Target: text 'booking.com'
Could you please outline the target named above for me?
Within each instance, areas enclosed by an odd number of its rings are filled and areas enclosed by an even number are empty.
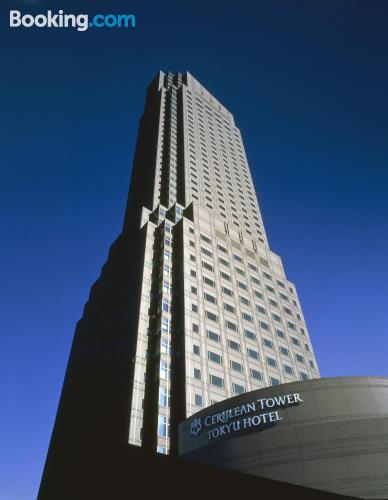
[[[13,28],[29,28],[33,27],[40,28],[73,28],[79,31],[86,31],[90,28],[136,28],[136,16],[133,14],[96,14],[91,17],[87,14],[68,14],[61,10],[55,13],[49,9],[45,14],[39,14],[35,15],[29,14],[23,14],[18,10],[10,10],[9,25]]]

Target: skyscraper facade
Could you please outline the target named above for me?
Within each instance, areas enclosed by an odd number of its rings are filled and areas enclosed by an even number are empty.
[[[321,378],[294,284],[287,279],[280,257],[270,250],[240,133],[231,114],[190,74],[159,73],[150,85],[139,129],[123,230],[110,249],[108,259],[91,291],[81,319],[77,324],[40,489],[38,499],[124,498],[138,489],[163,496],[161,481],[183,486],[194,477],[202,482],[218,473],[216,492],[227,498],[236,497],[236,484],[248,491],[262,491],[263,480],[252,482],[253,475],[309,487],[305,498],[311,498],[315,489],[349,495],[364,498],[387,498],[387,399],[388,383],[386,377],[349,377]],[[208,464],[248,474],[239,477],[201,466]],[[268,496],[274,496],[280,484],[272,485]],[[166,499],[173,490],[166,488]]]
[[[272,252],[269,247],[240,132],[231,113],[222,105],[190,74],[160,73],[149,92],[148,101],[153,108],[156,131],[152,143],[147,136],[143,139],[155,152],[153,170],[147,181],[153,184],[152,203],[144,204],[140,226],[147,225],[147,242],[143,270],[143,280],[137,341],[129,436],[129,443],[142,445],[146,392],[153,390],[154,420],[157,413],[157,446],[160,453],[169,451],[169,425],[175,421],[172,413],[182,406],[178,416],[188,416],[213,403],[237,394],[262,387],[305,378],[320,377],[295,287],[286,277],[280,257]],[[148,384],[156,385],[153,389],[147,389]],[[182,367],[176,357],[182,357]],[[179,379],[174,387],[174,376]]]
[[[280,256],[270,251],[240,132],[231,113],[190,74],[160,72],[149,87],[139,129],[123,230],[111,249],[99,279],[93,286],[83,316],[77,325],[44,474],[61,467],[83,445],[108,447],[116,443],[128,443],[164,453],[177,453],[178,423],[207,406],[232,396],[263,387],[320,376],[295,286],[286,277]]]

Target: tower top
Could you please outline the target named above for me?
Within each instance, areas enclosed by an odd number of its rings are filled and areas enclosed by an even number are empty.
[[[211,108],[225,117],[230,123],[234,125],[234,117],[220,102],[220,101],[213,96],[191,73],[186,70],[184,73],[178,71],[177,73],[159,71],[154,81],[157,80],[158,84],[158,91],[163,87],[167,89],[172,86],[179,88],[183,85],[185,85],[189,91],[200,96],[201,100],[208,104]]]

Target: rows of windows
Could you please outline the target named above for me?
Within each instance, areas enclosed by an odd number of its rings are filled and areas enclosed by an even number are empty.
[[[222,340],[219,334],[211,330],[207,330],[207,335],[208,339],[218,343]],[[228,339],[228,347],[232,350],[239,352],[241,352],[241,347],[240,343],[232,339]],[[222,359],[221,355],[208,351],[208,358],[212,361],[222,364]],[[258,360],[259,358],[259,353],[254,349],[250,347],[247,347],[247,355],[252,358]],[[283,346],[279,346],[279,351],[283,356],[290,357],[290,353],[288,349]],[[263,341],[263,345],[273,350],[274,346],[271,340],[264,338]],[[303,356],[295,352],[295,359],[302,364],[306,362]],[[277,361],[270,357],[266,357],[267,363],[271,366],[277,366]],[[193,347],[193,353],[198,355],[200,354],[198,345],[194,344]],[[247,331],[249,338],[254,338],[249,336],[254,332]],[[213,359],[213,354],[218,358]]]
[[[235,202],[236,184],[240,207],[246,230],[250,233],[250,227],[246,201],[246,195],[248,195],[255,218],[256,230],[262,235],[254,195],[252,182],[248,172],[245,155],[243,151],[240,135],[235,131],[234,142],[229,126],[216,124],[217,118],[214,113],[204,113],[201,100],[197,100],[195,106],[187,99],[188,109],[187,115],[188,121],[188,139],[191,180],[194,189],[198,194],[198,171],[196,167],[198,158],[201,168],[206,204],[209,208],[213,208],[209,162],[212,164],[212,173],[216,179],[212,189],[219,195],[218,201],[219,211],[222,216],[226,218],[224,192],[228,198],[232,215],[235,219],[234,223],[238,226],[237,207]],[[222,175],[219,167],[221,163],[223,166]],[[225,183],[226,190],[221,186]],[[192,196],[198,200],[197,195]]]
[[[225,319],[225,327],[234,332],[238,332],[239,330],[237,323],[229,318]],[[211,321],[218,323],[219,322],[219,318],[218,314],[205,308],[205,317]],[[254,322],[254,317],[249,312],[241,311],[241,317],[242,321],[253,324]],[[226,313],[236,315],[236,307],[228,303],[223,303],[223,307]],[[217,305],[217,298],[209,293],[204,291],[204,299],[214,305]],[[259,320],[259,325],[262,330],[269,332],[271,329],[269,324],[263,320]],[[261,314],[266,316],[268,311],[262,306],[256,304],[256,310]],[[292,344],[301,347],[301,343],[299,339],[291,335],[290,337]],[[295,331],[296,327],[294,323],[287,321],[287,326],[290,330]],[[276,329],[276,333],[280,338],[285,338],[284,332],[280,329]],[[275,314],[272,314],[272,318],[277,322],[282,323],[281,317]],[[198,305],[192,302],[192,312],[198,313]],[[163,305],[163,310],[168,311],[170,307],[166,301]],[[191,291],[192,293],[197,294],[197,288],[192,286]],[[246,336],[254,339],[254,334],[246,334]],[[213,287],[214,281],[205,279],[204,282],[211,282]],[[311,350],[306,342],[304,345],[307,350]],[[250,330],[244,329],[244,332]]]
[[[217,375],[213,374],[209,374],[209,384],[214,387],[218,389],[225,389],[225,382],[223,378]],[[247,391],[244,386],[240,383],[232,382],[232,390],[234,394],[241,394]],[[250,368],[250,375],[252,379],[261,382],[264,380],[263,374],[259,371],[254,369],[255,368]],[[199,407],[203,407],[204,403],[202,394],[194,393],[194,404]],[[292,367],[288,365],[283,365],[284,370],[286,374],[294,375],[294,371]],[[280,384],[280,380],[270,375],[269,380],[270,385],[276,385]],[[308,375],[304,372],[299,372],[299,378],[302,380],[308,380]],[[211,399],[210,404],[213,404],[219,401]],[[163,432],[167,432],[163,425]],[[164,420],[162,424],[165,424]]]
[[[243,292],[248,292],[248,287],[247,283],[237,279],[237,287]],[[215,280],[204,274],[203,282],[211,287],[215,288]],[[231,282],[233,277],[227,272],[220,270],[220,279]],[[207,271],[214,272],[214,266],[206,261],[202,261],[202,267]],[[250,307],[250,303],[249,298],[239,295],[240,304]],[[269,305],[276,309],[280,309],[277,301],[268,296],[268,301]],[[283,312],[292,319],[294,318],[292,310],[287,306],[283,306]],[[285,325],[291,330],[296,331],[297,327],[293,321],[287,320]],[[267,315],[266,308],[259,304],[256,304],[256,309],[260,314]],[[233,291],[223,284],[222,289],[223,293],[229,296],[233,296]],[[250,274],[250,281],[255,285],[261,285],[260,279]],[[272,311],[272,317],[274,321],[282,323],[282,317],[278,314]],[[263,293],[256,289],[253,289],[254,296],[261,300],[264,298]],[[258,270],[257,266],[249,262],[247,263],[250,270],[257,272]],[[267,291],[273,294],[277,293],[271,285],[266,284]],[[217,247],[219,251],[226,254],[227,250],[222,245],[218,244]],[[264,270],[263,275],[265,279],[272,280],[272,276]],[[236,267],[236,271],[241,275],[245,277],[245,270]],[[247,321],[252,321],[252,317],[247,313],[242,317]],[[281,292],[280,298],[289,301],[288,296]],[[229,267],[229,262],[220,256],[223,264]],[[243,258],[234,253],[235,260],[243,261]],[[298,320],[302,322],[302,318],[298,311],[295,314]],[[265,329],[268,329],[268,325],[262,322],[261,326]],[[209,255],[213,255],[211,251],[202,247]],[[305,332],[304,329],[300,326],[300,331],[304,336]],[[207,243],[211,243],[210,239],[206,236]],[[294,299],[294,306],[298,306]],[[195,270],[191,275],[196,275]],[[226,309],[230,312],[232,310]]]
[[[237,323],[227,316],[228,314],[235,315],[236,311],[235,305],[223,301],[223,306],[226,316],[224,325],[227,330],[236,333],[240,330]],[[210,322],[219,323],[219,317],[217,313],[205,308],[205,316]],[[246,327],[242,329],[247,340],[257,341],[257,336],[255,332]],[[253,324],[254,320],[252,314],[242,310],[241,317],[242,322]],[[204,300],[215,305],[217,304],[217,297],[204,290]],[[270,332],[271,329],[269,323],[261,319],[259,322],[260,330]],[[290,334],[290,343],[301,349],[302,345],[301,340]],[[262,341],[265,348],[274,350],[274,345],[273,341],[263,337]],[[215,281],[204,274],[203,279],[204,284],[209,285],[213,288],[215,287]],[[286,337],[283,330],[279,328],[274,328],[275,332],[278,337],[285,341]],[[279,346],[279,354],[290,357],[289,350],[283,346]],[[306,362],[305,358],[302,354],[296,353],[295,358],[298,363],[305,364]],[[239,295],[241,305],[250,306],[250,301],[246,297]],[[256,309],[259,314],[267,315],[267,310],[262,306],[257,304]],[[212,331],[209,338],[217,342],[220,342],[220,335]],[[233,291],[227,287],[223,285],[222,290],[225,295],[233,296]],[[273,320],[282,324],[282,319],[277,313],[272,313]],[[290,330],[295,331],[297,326],[292,322],[288,321],[286,324]],[[269,357],[266,363],[270,366],[277,366],[276,361]],[[201,234],[201,240],[210,245],[211,241],[207,236]],[[220,252],[226,254],[227,252],[226,248],[219,244],[217,246]],[[238,254],[234,254],[234,260],[239,261],[243,259]],[[307,360],[311,368],[315,368],[314,364],[312,360]],[[250,267],[253,271],[257,270],[255,264],[250,263]],[[254,290],[255,296],[262,297],[261,292]],[[306,351],[310,351],[309,345],[304,342],[304,347]],[[265,279],[272,279],[271,275],[265,272]],[[229,345],[233,350],[233,342],[237,345],[235,341],[231,341]],[[239,346],[234,349],[240,350]],[[196,308],[193,309],[197,312]]]
[[[223,389],[225,388],[225,382],[224,378],[218,375],[212,374],[214,373],[209,373],[209,384],[218,388]],[[232,390],[234,394],[241,394],[247,391],[244,386],[235,382],[232,382]],[[263,380],[263,374],[259,371],[255,369],[251,368],[250,373],[251,378],[260,382],[264,381]],[[280,384],[280,380],[270,375],[269,379],[270,385],[276,385]],[[201,371],[198,369],[194,369],[194,376],[197,380],[201,380]],[[284,372],[293,374],[293,368],[287,365],[284,365]],[[308,375],[304,372],[299,372],[299,378],[303,380],[308,380]],[[200,399],[196,399],[195,404],[202,407],[202,396],[199,396]]]
[[[223,389],[225,387],[224,378],[218,375],[212,374],[214,373],[209,373],[209,384]],[[264,380],[263,373],[253,368],[249,368],[251,378],[260,382]],[[231,361],[231,369],[239,373],[243,373],[243,368],[241,364],[235,361]],[[200,369],[194,368],[193,374],[195,379],[202,382],[202,374]],[[283,367],[284,373],[292,375],[294,374],[294,370],[291,366],[284,364]],[[308,375],[304,372],[299,370],[299,378],[303,380],[308,380]],[[271,381],[271,385],[274,385]],[[271,379],[271,375],[269,378]],[[245,392],[245,390],[241,392]]]
[[[214,110],[199,101],[195,104],[191,101],[191,124],[190,131],[193,159],[201,158],[201,166],[202,186],[198,184],[198,170],[192,169],[193,190],[199,188],[208,201],[208,208],[212,208],[214,201],[206,195],[215,198],[213,190],[216,183],[220,211],[226,215],[225,197],[237,223],[239,214],[247,224],[254,217],[257,230],[261,221],[258,216],[258,209],[252,192],[239,203],[237,198],[245,193],[241,190],[244,185],[236,177],[245,178],[247,185],[251,186],[251,178],[246,174],[247,166],[243,150],[239,146],[241,158],[236,151],[234,157],[236,164],[232,165],[230,151],[225,147],[226,133],[231,142],[231,148],[241,144],[240,136],[234,129],[225,123],[218,123]],[[217,244],[218,251],[207,248],[213,242],[206,236],[201,234],[201,253],[205,260],[201,260],[201,267],[205,272],[214,273],[214,265],[206,260],[218,258],[218,263],[226,269],[221,272],[223,300],[209,290],[217,285],[211,276],[203,275],[203,297],[206,304],[219,306],[227,314],[236,315],[236,305],[239,303],[241,312],[239,320],[243,321],[242,333],[248,343],[258,342],[258,336],[255,332],[254,321],[250,308],[260,314],[271,317],[273,321],[282,325],[282,316],[254,302],[254,297],[263,300],[263,293],[253,288],[254,285],[262,287],[262,281],[250,272],[259,274],[259,269],[255,264],[248,262],[244,268],[245,259]],[[267,294],[268,305],[275,310],[282,311],[285,318],[284,325],[296,333],[298,326],[292,321],[287,321],[287,315],[293,320],[292,304],[297,307],[296,301],[287,294],[287,285],[278,279],[277,284],[283,291],[277,290],[264,280],[274,283],[274,279],[267,273],[263,273],[263,287]],[[263,381],[263,373],[256,369],[249,367],[244,368],[238,360],[230,359],[229,366],[233,373],[246,375],[257,381]],[[296,365],[287,364],[270,356],[264,356],[267,365],[284,371],[285,375],[295,375]],[[225,361],[222,355],[216,352],[217,347],[210,342],[204,354],[211,363],[222,365]],[[169,418],[159,415],[158,432],[161,437],[167,437],[169,432]],[[162,385],[159,392],[159,406],[168,407],[170,403],[170,391]],[[225,389],[225,381],[221,376],[210,373],[208,383],[217,388]],[[169,380],[171,375],[168,363],[162,360],[160,364],[160,380]],[[224,326],[233,333],[241,329],[235,318],[227,318]],[[246,347],[246,355],[254,362],[260,361],[260,353],[252,347]],[[239,277],[237,284],[240,293],[235,293],[230,287],[232,268]],[[219,323],[218,313],[205,308],[205,315],[209,322]],[[239,341],[228,339],[228,346],[230,350],[241,354],[242,349]],[[218,345],[221,341],[220,334],[207,329],[207,338]],[[164,354],[170,354],[170,346],[167,337],[162,337],[160,351]],[[232,382],[232,390],[234,394],[242,394],[246,389],[242,383]],[[269,350],[274,348],[273,341],[260,336],[263,347]],[[194,134],[194,105],[203,108],[196,118],[197,138]],[[303,347],[301,340],[291,335],[287,335],[292,346]],[[204,403],[202,395],[195,393],[194,404],[200,408]],[[286,347],[279,345],[279,352],[282,356],[290,358],[290,352]],[[270,330],[269,324],[261,318],[258,325],[265,332]],[[193,377],[198,380],[202,380],[201,368],[194,368]],[[281,339],[286,340],[283,330],[275,328],[276,335]],[[200,356],[200,345],[193,345],[193,355]],[[280,379],[271,376],[268,383],[275,385],[280,383]],[[305,358],[299,354],[294,354],[296,361],[305,364]],[[168,313],[169,301],[163,301],[162,305],[163,311]],[[253,213],[246,217],[249,206],[248,197],[251,201]],[[198,296],[197,286],[191,285],[191,294]],[[193,302],[192,309],[194,314],[198,314],[198,306]],[[199,326],[193,323],[193,333],[199,333]],[[167,279],[165,292],[170,293],[171,289]],[[307,373],[299,372],[299,378],[307,378]],[[213,166],[213,178],[210,177],[209,165]],[[210,132],[214,133],[213,141],[208,142]],[[252,297],[244,296],[244,292],[253,292]],[[191,270],[191,275],[196,278],[196,270]],[[303,344],[306,351],[310,350],[308,344]],[[213,161],[202,161],[212,157],[214,152]],[[237,188],[231,183],[239,181]],[[171,147],[172,157],[174,157],[174,147]],[[301,316],[296,312],[296,317],[301,321]],[[163,447],[159,446],[158,451],[162,452]],[[196,262],[195,254],[191,261]],[[224,165],[221,170],[217,164]],[[177,128],[173,121],[172,128]],[[291,287],[288,293],[293,294]],[[206,117],[210,112],[211,118]],[[226,127],[230,132],[225,132]]]
[[[220,334],[208,329],[206,331],[208,339],[218,343],[222,342],[221,341]],[[232,339],[228,339],[228,347],[233,350],[241,352],[241,348],[240,343]],[[257,339],[256,333],[248,329],[244,329],[244,334],[247,339],[254,341],[258,340]],[[263,337],[262,342],[263,346],[269,349],[274,350],[274,342],[270,339]],[[289,349],[284,346],[279,345],[279,352],[284,356],[290,357],[290,353]],[[298,353],[294,353],[295,359],[300,363],[305,365],[305,357]],[[229,330],[237,331],[237,325],[231,322],[227,321],[226,325]],[[256,351],[249,347],[248,350],[248,354],[252,357],[256,357],[258,360],[258,352],[255,356]],[[310,351],[309,347],[306,343],[305,346],[306,350]],[[313,369],[315,367],[311,360],[310,365]],[[267,361],[269,365],[273,361]],[[297,344],[294,342],[294,344],[299,345],[299,340]],[[278,332],[282,334],[284,333],[279,331]],[[297,340],[292,338],[294,341]]]
[[[221,344],[221,335],[210,329],[206,329],[206,333],[208,339]],[[241,352],[241,343],[235,340],[228,339],[228,347],[232,350],[239,352]],[[257,336],[255,332],[248,329],[244,329],[244,335],[246,339],[256,342],[257,340]],[[273,340],[264,337],[262,340],[263,347],[273,350],[275,349]],[[254,359],[259,359],[259,354],[256,350],[249,346],[247,349],[247,355]],[[290,358],[291,356],[289,349],[285,346],[279,345],[279,353],[283,356]],[[293,353],[297,362],[301,364],[306,364],[306,359],[302,354],[298,353]],[[266,357],[267,365],[277,367],[277,362],[272,357]],[[226,325],[229,330],[237,331],[237,325],[232,322],[228,321]],[[291,336],[292,344],[300,346],[299,340]],[[199,326],[193,322],[193,332],[198,333],[199,331]],[[277,330],[276,332],[279,337],[283,339],[285,338],[284,332]],[[312,360],[308,360],[311,368],[315,368],[314,362]],[[304,344],[307,351],[310,351],[308,344]],[[199,349],[199,347],[195,345],[195,349]],[[199,351],[194,353],[199,355]]]

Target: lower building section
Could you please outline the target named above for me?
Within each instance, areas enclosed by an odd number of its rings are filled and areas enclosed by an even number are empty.
[[[179,430],[179,455],[188,459],[254,475],[354,497],[379,499],[388,498],[388,378],[378,377],[340,377],[294,382],[252,391],[223,401],[195,414],[181,423]]]
[[[174,457],[149,452],[143,448],[129,445],[109,446],[100,447],[97,442],[82,449],[81,453],[74,455],[67,465],[66,470],[54,469],[42,482],[37,500],[112,500],[145,499],[172,500],[177,499],[206,498],[228,500],[259,498],[278,499],[294,498],[300,500],[344,500],[342,496],[324,493],[320,491],[223,469],[205,464],[195,463]]]

